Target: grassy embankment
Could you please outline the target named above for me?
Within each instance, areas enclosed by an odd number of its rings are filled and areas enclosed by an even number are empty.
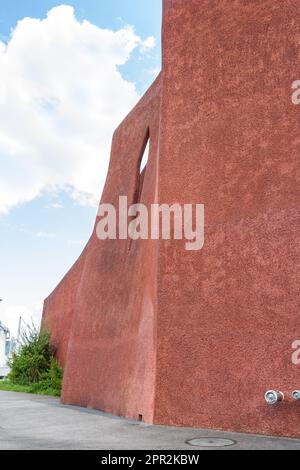
[[[24,393],[44,395],[59,397],[60,395],[60,390],[53,388],[45,388],[44,386],[40,386],[40,384],[26,385],[20,385],[11,383],[9,380],[0,380],[0,391],[9,391],[13,392]]]

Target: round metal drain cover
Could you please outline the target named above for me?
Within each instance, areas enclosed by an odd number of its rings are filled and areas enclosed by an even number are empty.
[[[187,441],[187,444],[197,447],[213,447],[211,448],[227,447],[235,445],[236,443],[235,441],[226,439],[218,438],[200,438],[198,439],[194,439]]]

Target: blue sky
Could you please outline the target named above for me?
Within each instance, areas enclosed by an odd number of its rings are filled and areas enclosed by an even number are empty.
[[[16,332],[18,316],[38,318],[42,301],[57,284],[79,255],[91,232],[106,173],[112,132],[118,123],[122,119],[152,82],[159,71],[161,62],[161,0],[81,0],[60,2],[51,0],[0,0],[0,254],[1,258],[0,281],[0,298],[5,299],[0,308],[0,319]]]

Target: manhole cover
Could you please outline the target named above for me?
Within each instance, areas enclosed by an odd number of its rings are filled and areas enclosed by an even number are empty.
[[[223,447],[227,447],[235,445],[236,443],[235,441],[226,439],[218,438],[201,438],[199,439],[194,439],[187,441],[187,444],[192,446],[199,447],[216,447],[214,448]]]

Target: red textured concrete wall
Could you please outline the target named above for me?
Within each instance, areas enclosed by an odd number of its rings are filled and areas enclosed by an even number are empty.
[[[300,2],[295,0],[165,0],[163,24],[163,73],[114,135],[110,167],[102,201],[118,205],[118,195],[127,195],[133,203],[139,198],[145,203],[204,203],[206,208],[205,245],[201,252],[186,252],[182,241],[125,241],[99,241],[94,233],[80,261],[45,303],[44,321],[52,330],[59,356],[65,365],[63,402],[93,407],[135,419],[141,415],[148,422],[213,428],[299,437],[300,410],[298,404],[288,399],[278,407],[269,408],[263,400],[264,392],[273,387],[289,394],[300,386],[299,369],[291,363],[293,341],[299,338],[300,276],[299,142],[298,129],[300,108],[291,103],[291,83],[299,77]],[[139,183],[139,160],[150,128],[150,161]]]
[[[291,343],[299,337],[300,286],[299,131],[300,108],[291,103],[291,84],[299,75],[300,2],[296,1],[260,1],[165,0],[164,5],[163,84],[160,150],[160,200],[165,202],[204,203],[206,207],[205,248],[200,252],[185,252],[180,244],[161,242],[158,284],[158,334],[155,422],[272,434],[299,436],[300,406],[290,401],[271,409],[263,401],[264,392],[272,387],[290,393],[299,387],[300,371],[291,362]]]
[[[84,251],[76,263],[49,297],[45,300],[44,305],[43,322],[44,328],[51,332],[51,339],[53,344],[57,350],[57,356],[62,366],[65,367],[66,363],[68,347],[70,335],[76,302],[77,291],[78,289],[85,260],[86,250]]]
[[[64,283],[62,292],[53,293],[54,300],[50,304],[47,300],[45,311],[45,322],[53,315],[55,320],[54,339],[59,328],[63,331],[66,327],[56,320],[68,306],[69,298],[72,305],[73,318],[68,346],[62,402],[97,408],[136,419],[141,415],[148,421],[152,421],[155,377],[156,325],[156,298],[157,242],[147,241],[136,242],[112,240],[100,242],[96,235],[96,227],[86,249],[79,282],[74,285],[76,292],[75,298],[70,298],[68,290],[69,286]],[[110,203],[118,207],[119,195],[128,196],[128,205],[139,200],[147,205],[156,202],[158,164],[158,139],[161,85],[159,77],[137,106],[116,131],[113,140],[110,167],[101,203]],[[140,180],[140,162],[147,137],[150,132],[150,153],[147,167]],[[58,344],[68,339],[61,333]]]

